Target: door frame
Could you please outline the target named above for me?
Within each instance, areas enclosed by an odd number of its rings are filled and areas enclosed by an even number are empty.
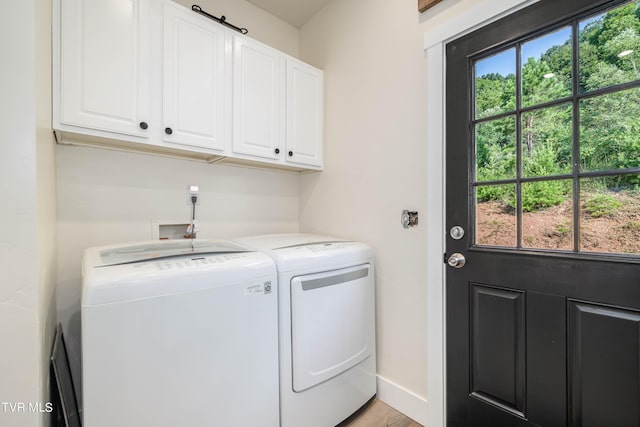
[[[427,133],[427,156],[426,160],[427,176],[427,213],[426,230],[429,240],[427,247],[427,342],[428,346],[427,359],[427,402],[426,427],[445,427],[446,417],[446,325],[445,321],[446,311],[446,273],[443,255],[446,251],[445,228],[446,189],[445,174],[446,139],[445,128],[446,44],[451,41],[510,14],[535,3],[540,0],[484,0],[480,2],[471,0],[464,0],[449,7],[454,17],[437,22],[438,14],[448,7],[446,2],[421,15],[421,23],[426,23],[429,28],[424,34],[424,50],[427,63],[427,115],[426,119]]]

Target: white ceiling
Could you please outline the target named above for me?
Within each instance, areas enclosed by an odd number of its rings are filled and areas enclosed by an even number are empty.
[[[315,13],[332,0],[247,0],[249,2],[278,17],[297,28],[299,28],[307,22]]]

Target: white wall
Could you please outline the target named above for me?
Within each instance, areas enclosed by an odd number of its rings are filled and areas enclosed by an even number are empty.
[[[331,2],[300,29],[300,58],[325,70],[325,173],[301,176],[300,231],[328,233],[363,241],[374,247],[376,258],[377,290],[377,343],[379,376],[425,399],[427,395],[427,352],[426,249],[429,236],[425,234],[426,188],[426,67],[423,49],[423,29],[415,0],[341,0]],[[403,229],[399,221],[403,209],[420,211],[420,225],[413,229]]]
[[[2,402],[31,404],[48,402],[48,359],[55,316],[52,304],[55,274],[55,190],[53,184],[55,180],[54,152],[49,122],[50,73],[48,47],[51,38],[48,29],[50,2],[39,0],[3,3],[3,14],[7,19],[0,31],[0,51],[3,58],[11,58],[3,63],[0,79],[0,90],[3,95],[0,105],[0,126],[3,131],[3,141],[0,145],[0,196],[3,201],[0,219],[6,226],[0,238],[0,256],[3,274],[0,284],[0,340],[3,344],[0,360],[0,394]],[[10,427],[49,426],[49,415],[26,411],[14,412],[4,406],[0,410],[0,425]]]
[[[55,290],[57,279],[56,275],[57,263],[56,253],[57,249],[56,240],[57,223],[56,210],[56,175],[55,142],[51,128],[51,28],[52,24],[51,17],[52,2],[48,0],[36,0],[35,20],[36,24],[36,79],[35,83],[36,93],[36,137],[37,197],[36,201],[37,213],[38,274],[39,316],[39,328],[41,335],[41,347],[40,402],[47,402],[51,401],[50,392],[49,359],[57,317]],[[42,414],[42,427],[49,427],[51,419],[47,414]]]
[[[0,27],[0,42],[2,57],[12,59],[3,62],[0,90],[3,95],[0,111],[1,127],[3,131],[3,141],[0,145],[0,194],[4,204],[0,212],[0,222],[8,225],[0,238],[0,256],[3,266],[3,276],[0,282],[0,340],[3,344],[2,355],[0,359],[0,395],[5,402],[38,402],[40,354],[38,344],[37,287],[36,214],[36,169],[35,158],[36,154],[34,116],[35,112],[35,57],[33,47],[35,42],[34,3],[30,2],[11,2],[2,9],[8,21]],[[14,414],[0,410],[0,425],[17,427],[37,425],[37,414],[31,413]]]

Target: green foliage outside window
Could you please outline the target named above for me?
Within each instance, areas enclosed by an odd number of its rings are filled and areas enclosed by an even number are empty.
[[[582,171],[614,170],[640,167],[640,87],[587,98],[580,102],[579,111],[573,111],[571,103],[533,110],[522,114],[521,130],[522,175],[526,177],[570,174],[572,170],[573,114],[579,114],[580,132],[580,153],[579,166]],[[580,25],[578,91],[584,93],[640,79],[640,0],[609,12],[602,16]],[[571,39],[563,44],[551,47],[538,57],[524,59],[521,74],[523,107],[531,106],[571,96],[572,54]],[[513,117],[482,123],[476,127],[476,176],[478,182],[515,178],[515,121]],[[497,113],[515,110],[515,76],[492,73],[476,78],[476,109],[478,118],[489,117]],[[523,191],[523,211],[532,211],[559,204],[571,196],[571,185],[563,181],[530,182]],[[505,186],[478,186],[477,193],[479,201],[498,200],[514,208],[513,192]],[[629,175],[607,180],[608,190],[640,187],[640,175]]]

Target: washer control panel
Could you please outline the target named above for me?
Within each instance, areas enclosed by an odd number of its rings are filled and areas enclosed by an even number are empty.
[[[235,254],[226,254],[222,255],[187,258],[187,257],[175,259],[159,260],[152,263],[153,266],[156,271],[164,271],[179,270],[189,268],[210,266],[217,264],[222,264],[231,261],[246,258],[246,254],[242,253]]]

